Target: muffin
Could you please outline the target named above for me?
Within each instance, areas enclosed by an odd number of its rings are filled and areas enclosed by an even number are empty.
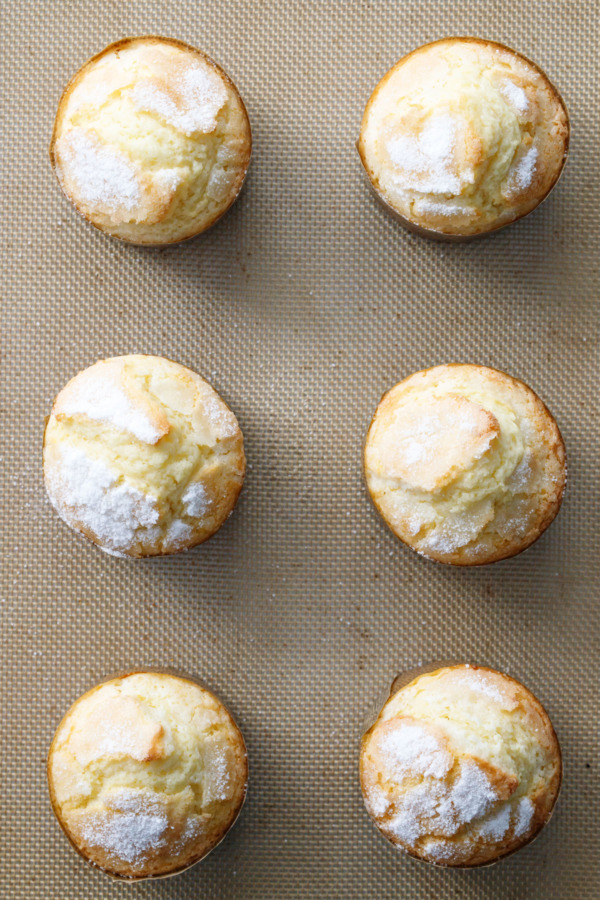
[[[492,863],[531,842],[551,816],[560,788],[562,769],[560,747],[548,715],[537,699],[515,679],[488,668],[457,664],[420,675],[391,696],[362,740],[360,760],[360,780],[366,808],[378,829],[395,846],[420,859],[442,866],[473,867]]]
[[[234,414],[216,392],[201,376],[181,365],[159,357],[131,355],[101,361],[76,375],[57,396],[45,429],[43,456],[44,476],[48,496],[62,520],[110,554],[126,557],[146,557],[172,554],[198,545],[213,535],[233,510],[243,483],[245,464],[242,434]]]
[[[528,214],[546,197],[559,178],[566,159],[569,140],[569,119],[563,100],[545,74],[531,61],[500,43],[473,38],[449,38],[424,45],[400,60],[381,80],[366,105],[357,147],[370,183],[377,197],[408,228],[431,238],[462,239],[493,231]]]
[[[535,541],[555,518],[561,503],[566,480],[566,459],[563,441],[553,416],[533,391],[517,379],[488,367],[473,365],[442,365],[417,373],[396,385],[382,398],[369,429],[364,450],[365,478],[372,500],[388,526],[406,544],[430,559],[455,565],[477,565],[497,561],[519,553]]]
[[[251,155],[251,130],[245,106],[233,82],[219,66],[200,51],[180,41],[154,36],[123,39],[110,45],[86,63],[68,84],[59,103],[50,150],[51,161],[63,191],[81,214],[103,232],[129,242],[148,245],[164,245],[186,240],[210,228],[232,204],[242,188]]]
[[[48,782],[53,811],[72,845],[87,861],[118,878],[139,879],[175,874],[198,862],[221,841],[237,817],[245,798],[248,770],[244,739],[230,714],[214,695],[190,679],[152,672],[137,672],[107,681],[93,688],[75,702],[56,731],[48,757]]]

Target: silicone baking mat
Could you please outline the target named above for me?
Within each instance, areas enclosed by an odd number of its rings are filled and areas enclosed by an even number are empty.
[[[274,898],[401,898],[405,900],[591,900],[600,897],[598,862],[598,580],[600,575],[598,265],[600,218],[597,4],[589,2],[397,2],[257,0],[46,2],[3,5],[4,173],[2,387],[3,692],[2,747],[2,897],[8,900],[95,900],[99,898]],[[459,658],[498,667],[523,680],[547,706],[562,742],[566,779],[555,817],[536,843],[495,867],[471,872],[436,870],[396,853],[374,830],[363,808],[357,777],[358,744],[365,716],[399,670],[438,658]],[[563,178],[550,199],[532,217],[494,236],[466,245],[433,244],[404,231],[386,215],[366,189],[354,145],[364,105],[376,82],[401,55],[425,42],[451,34],[473,34],[506,42],[544,66],[563,94],[572,117],[572,150]],[[247,738],[251,776],[247,805],[231,835],[199,866],[178,878],[132,886],[113,882],[75,856],[53,818],[45,789],[45,758],[55,727],[73,700],[108,673],[145,665],[169,665],[199,676],[229,704]],[[47,158],[55,107],[67,80],[91,54],[117,38],[146,32],[179,37],[206,50],[231,74],[247,103],[254,132],[254,157],[244,195],[222,222],[195,242],[160,251],[127,247],[102,236],[80,219],[60,194]],[[74,535],[53,513],[43,493],[41,434],[54,395],[72,375],[99,358],[132,352],[166,355],[204,373],[234,408],[245,434],[250,470],[238,509],[214,540],[185,556],[138,563],[110,558]],[[473,361],[498,367],[531,383],[556,415],[568,447],[570,480],[562,512],[548,533],[520,558],[469,572],[435,565],[402,547],[373,511],[361,479],[361,442],[382,392],[416,369],[448,361]]]

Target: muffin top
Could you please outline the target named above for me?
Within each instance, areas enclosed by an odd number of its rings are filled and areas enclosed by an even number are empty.
[[[566,479],[565,449],[556,423],[540,399],[526,385],[508,375],[486,367],[473,365],[444,365],[416,373],[390,390],[379,404],[368,433],[364,452],[365,478],[374,503],[394,533],[419,553],[441,562],[462,565],[484,564],[514,555],[535,541],[555,517],[561,502]]]
[[[550,721],[542,706],[528,690],[510,677],[486,668],[459,664],[418,677],[388,699],[373,727],[363,737],[360,767],[362,789],[367,810],[381,831],[393,844],[426,861],[445,866],[474,866],[492,862],[528,843],[549,819],[560,787],[562,769],[560,748]]]
[[[242,435],[235,416],[211,386],[198,374],[178,364],[158,357],[135,355],[102,360],[74,377],[56,397],[46,428],[44,442],[44,474],[49,499],[65,522],[113,555],[136,557],[170,554],[193,546],[213,535],[233,509],[243,482],[245,463]]]
[[[85,217],[104,232],[134,243],[163,244],[184,240],[208,228],[229,207],[241,189],[251,154],[250,124],[242,101],[231,80],[215,63],[199,51],[181,42],[151,36],[120,41],[111,45],[84,65],[68,86],[60,102],[51,147],[51,157],[63,191]]]
[[[425,229],[449,235],[472,235],[492,230],[530,212],[547,194],[561,173],[568,146],[569,129],[567,112],[558,93],[541,70],[519,54],[497,43],[470,38],[451,38],[424,45],[399,61],[382,79],[367,104],[361,128],[359,151],[373,187],[383,200],[404,219]]]
[[[247,779],[247,762],[243,738],[231,716],[217,698],[194,682],[170,675],[140,672],[100,684],[77,700],[60,724],[51,747],[48,762],[48,778],[53,807],[61,826],[77,850],[89,861],[117,877],[140,878],[173,873],[198,861],[221,840],[236,818],[244,799]]]

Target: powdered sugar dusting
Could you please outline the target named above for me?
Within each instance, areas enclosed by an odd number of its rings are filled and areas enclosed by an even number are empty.
[[[149,529],[158,522],[159,514],[154,500],[124,483],[120,483],[120,476],[99,460],[93,459],[78,447],[65,444],[60,449],[60,460],[58,465],[48,467],[46,473],[48,492],[54,506],[67,523],[76,527],[78,521],[111,551],[124,551],[130,549],[136,538],[140,537],[140,530],[147,538]]]
[[[518,113],[525,114],[529,108],[529,102],[525,91],[509,79],[505,79],[499,86],[500,93]]]
[[[458,193],[461,189],[461,180],[454,167],[454,155],[456,140],[456,122],[449,114],[431,116],[418,136],[396,135],[387,141],[386,147],[390,160],[402,172],[396,176],[397,183],[403,188],[436,193]]]
[[[80,373],[75,380],[68,385],[60,396],[58,412],[68,416],[77,415],[84,415],[93,420],[106,422],[116,428],[132,434],[144,443],[154,444],[163,436],[164,431],[156,427],[150,418],[131,401],[120,382],[121,370],[113,367],[96,365]]]
[[[77,193],[80,201],[91,206],[104,205],[113,210],[120,209],[132,213],[142,201],[142,194],[136,171],[123,155],[103,144],[82,127],[76,127],[61,136],[57,142],[57,149],[60,161],[59,172],[62,181],[66,177],[71,179],[77,184]]]
[[[138,109],[158,114],[174,127],[188,136],[196,132],[209,133],[215,129],[219,112],[227,100],[227,93],[225,87],[217,74],[200,65],[194,65],[186,68],[169,86],[169,92],[163,89],[155,82],[149,79],[139,80],[131,91],[131,98]]]
[[[441,778],[450,771],[453,763],[452,755],[448,751],[433,734],[417,723],[411,724],[399,721],[392,730],[388,731],[379,742],[379,749],[383,756],[389,775],[395,779],[400,778],[409,773]]]

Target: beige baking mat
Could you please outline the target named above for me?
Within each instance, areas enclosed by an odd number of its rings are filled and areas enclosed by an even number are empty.
[[[7,900],[89,900],[132,897],[222,900],[301,898],[436,900],[596,900],[600,895],[598,828],[598,584],[600,575],[598,265],[600,218],[597,3],[395,0],[391,2],[258,0],[44,2],[3,4],[3,84],[7,96],[4,168],[2,391],[3,656],[1,897]],[[547,706],[562,742],[567,776],[554,820],[535,844],[493,868],[469,872],[437,870],[401,856],[376,834],[363,808],[357,777],[358,740],[370,705],[399,670],[436,658],[462,658],[498,667],[522,679]],[[504,41],[541,63],[562,91],[573,119],[572,153],[561,183],[543,208],[521,223],[487,239],[460,247],[430,243],[404,232],[379,208],[364,184],[354,145],[364,104],[380,76],[405,52],[436,37],[467,33]],[[132,886],[112,882],[75,856],[52,817],[45,787],[44,760],[55,726],[74,698],[109,672],[149,664],[174,666],[200,676],[229,704],[247,738],[251,775],[248,802],[234,831],[199,867],[175,879]],[[234,78],[248,106],[254,132],[255,154],[245,193],[228,216],[202,239],[160,252],[133,248],[106,239],[77,217],[59,193],[46,152],[57,101],[66,81],[90,55],[122,36],[155,32],[186,39],[214,56]],[[203,548],[170,560],[134,563],[110,558],[75,536],[53,513],[42,492],[41,431],[54,395],[70,376],[101,357],[136,352],[162,354],[196,369],[212,381],[237,413],[246,437],[250,473],[238,508],[219,534]],[[531,383],[556,415],[568,446],[570,482],[562,512],[548,534],[521,557],[480,570],[458,571],[425,561],[401,546],[372,510],[361,480],[361,442],[381,392],[416,369],[448,361],[473,361],[499,367]]]

